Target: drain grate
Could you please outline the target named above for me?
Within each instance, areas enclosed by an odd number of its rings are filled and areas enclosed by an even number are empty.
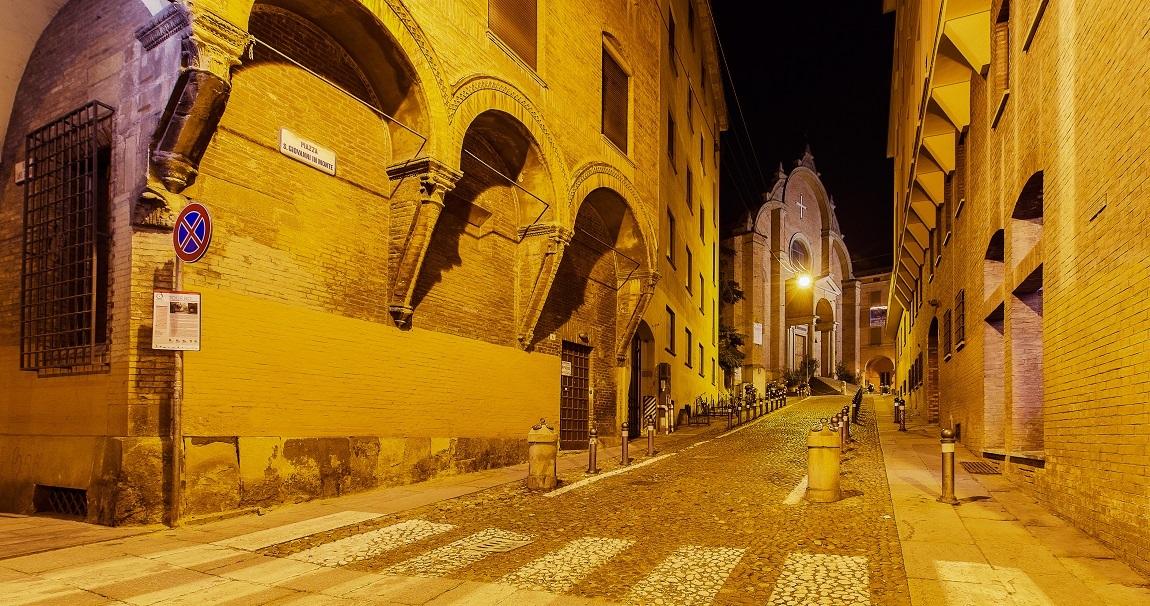
[[[51,486],[36,485],[34,491],[33,501],[36,512],[53,513],[87,518],[87,505],[86,490]]]
[[[476,537],[480,539],[466,548],[476,551],[488,553],[498,553],[507,552],[529,544],[533,541],[531,535],[523,535],[507,531],[498,530],[492,529],[496,531],[485,537]]]
[[[973,462],[965,461],[961,463],[962,467],[970,474],[987,475],[996,475],[1001,473],[996,466],[993,465],[984,461],[975,461]]]

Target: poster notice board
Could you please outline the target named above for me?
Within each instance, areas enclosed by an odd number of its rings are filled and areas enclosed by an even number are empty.
[[[199,351],[201,330],[201,293],[189,292],[154,291],[152,348],[159,350]]]

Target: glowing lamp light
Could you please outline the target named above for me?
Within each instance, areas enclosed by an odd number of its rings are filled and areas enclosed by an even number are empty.
[[[811,287],[812,281],[810,276],[806,274],[798,276],[798,285],[803,288]]]

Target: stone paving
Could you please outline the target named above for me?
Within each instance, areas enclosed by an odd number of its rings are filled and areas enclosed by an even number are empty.
[[[350,570],[439,576],[486,583],[502,583],[578,596],[636,604],[765,604],[770,598],[788,565],[801,567],[797,579],[809,575],[812,598],[827,584],[850,582],[859,585],[843,604],[909,605],[907,584],[873,416],[866,406],[853,434],[855,443],[843,458],[843,500],[828,505],[789,499],[806,476],[806,434],[813,423],[840,410],[849,398],[830,396],[811,398],[721,436],[722,426],[698,443],[655,453],[661,460],[587,484],[576,484],[588,477],[578,469],[561,474],[561,494],[549,496],[528,492],[521,483],[511,484],[277,546],[262,553],[283,556],[308,546],[385,527],[400,519],[421,520],[455,527],[432,540],[403,546],[349,564]],[[493,528],[534,537],[531,542],[513,550],[476,558],[454,543]],[[638,440],[631,451],[635,463],[646,461],[645,440]],[[798,600],[798,585],[781,604],[827,603]],[[449,567],[413,564],[428,558],[454,562]],[[600,459],[602,473],[619,469],[618,460]],[[609,544],[621,547],[599,551],[590,547]]]
[[[437,524],[420,520],[409,520],[376,530],[350,536],[293,554],[290,558],[327,566],[341,566],[375,557],[380,554],[452,529],[452,524]]]
[[[793,553],[788,558],[767,606],[789,606],[801,604],[830,604],[848,606],[869,606],[867,558],[859,556],[846,556],[812,553]]]

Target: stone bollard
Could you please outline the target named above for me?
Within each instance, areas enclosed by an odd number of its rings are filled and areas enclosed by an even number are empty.
[[[528,433],[529,451],[529,463],[527,483],[528,490],[551,490],[557,486],[557,472],[558,434],[553,427],[547,425],[545,419],[541,419],[539,424],[533,427]]]
[[[586,472],[588,474],[596,474],[600,471],[597,466],[597,432],[595,428],[591,426],[589,433],[588,456],[588,468]]]
[[[942,467],[942,494],[938,500],[938,502],[954,505],[959,504],[954,492],[954,432],[949,429],[943,429],[941,433]]]
[[[841,440],[839,432],[829,426],[827,419],[822,419],[820,423],[812,427],[808,435],[807,443],[808,453],[808,484],[806,495],[808,501],[822,503],[834,502],[841,498],[840,481]]]

